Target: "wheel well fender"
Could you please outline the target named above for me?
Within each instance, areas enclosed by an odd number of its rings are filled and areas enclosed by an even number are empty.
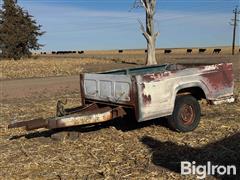
[[[180,95],[190,94],[195,97],[195,98],[199,100],[202,99],[208,99],[209,91],[207,87],[204,83],[198,82],[190,82],[192,83],[188,83],[182,84],[177,86],[174,91],[172,100],[173,108],[174,110],[175,101],[177,96]]]

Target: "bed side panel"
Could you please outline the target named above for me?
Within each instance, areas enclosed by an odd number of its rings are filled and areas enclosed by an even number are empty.
[[[139,122],[144,121],[155,118],[170,115],[172,112],[173,108],[172,99],[174,95],[174,91],[172,90],[177,87],[178,83],[177,84],[175,80],[168,78],[172,76],[174,76],[169,72],[160,72],[162,73],[149,74],[141,76],[136,76],[137,81],[138,93],[138,107],[139,111],[138,120]]]
[[[84,74],[84,90],[85,98],[87,99],[101,101],[113,103],[131,104],[132,102],[132,97],[131,99],[132,93],[132,86],[131,77],[127,75],[120,75],[100,74],[86,74],[88,73]]]
[[[209,90],[209,94],[207,98],[210,100],[214,100],[233,95],[234,85],[234,77],[232,67],[232,63],[222,63],[220,64],[213,65],[209,66],[205,66],[205,67],[201,69],[201,79],[203,83],[207,86]]]
[[[157,73],[136,76],[137,81],[138,93],[138,108],[139,110],[138,121],[144,121],[155,118],[167,116],[172,114],[176,97],[178,91],[182,89],[194,87],[198,87],[202,89],[205,95],[208,100],[215,100],[227,96],[233,95],[233,80],[232,69],[231,64],[222,63],[222,64],[202,66],[190,68],[181,69],[181,70],[161,72]]]

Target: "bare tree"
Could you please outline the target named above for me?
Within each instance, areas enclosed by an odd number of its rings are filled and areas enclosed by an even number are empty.
[[[155,52],[156,44],[156,39],[159,34],[159,32],[154,33],[154,18],[156,6],[156,0],[135,0],[134,7],[135,8],[143,7],[145,9],[146,13],[146,29],[143,24],[139,19],[140,26],[142,27],[140,27],[144,37],[146,38],[147,42],[147,54],[146,65],[152,65],[157,64]]]

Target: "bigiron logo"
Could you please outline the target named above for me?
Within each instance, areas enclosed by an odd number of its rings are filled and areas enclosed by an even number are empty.
[[[198,179],[202,179],[206,178],[207,175],[228,175],[230,176],[237,175],[237,169],[235,165],[226,165],[228,166],[222,165],[213,165],[209,160],[206,165],[196,165],[196,163],[195,161],[191,162],[186,161],[182,161],[181,164],[181,174],[184,175],[196,175]]]

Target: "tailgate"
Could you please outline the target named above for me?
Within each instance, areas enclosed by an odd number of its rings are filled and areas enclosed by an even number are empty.
[[[131,76],[127,75],[122,75],[102,74],[92,74],[84,73],[83,76],[82,82],[84,93],[85,98],[90,100],[94,100],[108,102],[119,104],[130,104],[131,100],[132,93],[132,85]]]

